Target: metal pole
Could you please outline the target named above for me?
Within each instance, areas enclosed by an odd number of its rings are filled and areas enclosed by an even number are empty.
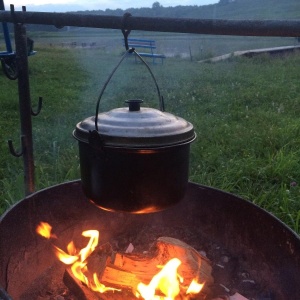
[[[14,20],[19,23],[53,25],[57,27],[69,26],[99,28],[120,29],[124,29],[124,24],[127,30],[137,30],[163,32],[189,33],[198,34],[250,36],[265,36],[300,37],[300,20],[232,20],[210,19],[200,19],[168,18],[138,17],[131,16],[123,23],[123,17],[86,14],[64,13],[28,12],[15,12],[13,17],[8,11],[0,11],[0,22],[14,22]]]
[[[30,87],[29,84],[28,61],[27,50],[27,40],[26,29],[24,25],[20,23],[16,23],[14,27],[15,29],[16,60],[18,73],[18,81],[19,101],[20,119],[21,127],[22,147],[22,151],[24,167],[24,172],[25,194],[28,195],[34,192],[35,188],[34,177],[34,169],[33,146],[32,132],[31,109]]]

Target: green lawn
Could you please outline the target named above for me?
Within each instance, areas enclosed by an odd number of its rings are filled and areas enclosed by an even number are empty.
[[[300,95],[299,74],[300,55],[297,53],[290,56],[275,58],[266,55],[252,59],[240,58],[212,64],[204,64],[179,57],[167,58],[164,65],[156,64],[152,68],[165,99],[167,111],[185,118],[194,124],[198,138],[192,145],[191,158],[190,180],[237,194],[265,208],[276,215],[298,233],[300,229],[300,176],[299,172],[300,156],[300,124],[299,120],[300,106]],[[37,55],[30,58],[30,75],[32,102],[35,107],[39,96],[44,97],[44,104],[41,114],[33,119],[33,127],[36,169],[37,189],[74,179],[79,178],[78,146],[71,134],[77,122],[94,114],[98,95],[106,79],[119,60],[121,51],[107,53],[104,49],[73,49],[39,46]],[[4,211],[14,202],[23,197],[23,175],[22,159],[16,159],[9,154],[6,142],[11,137],[18,148],[19,142],[19,125],[17,83],[0,75],[2,90],[0,97],[1,106],[0,117],[0,212]],[[100,105],[100,110],[107,110],[124,105],[124,100],[134,97],[145,99],[144,105],[158,108],[156,91],[150,75],[142,64],[135,64],[131,58],[124,61],[108,86]]]

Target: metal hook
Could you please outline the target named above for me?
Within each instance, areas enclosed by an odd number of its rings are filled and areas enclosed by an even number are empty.
[[[31,115],[34,116],[38,116],[41,111],[43,102],[43,98],[40,96],[38,101],[38,105],[37,110],[35,113],[31,107]]]
[[[64,28],[64,25],[58,24],[61,22],[58,20],[53,22],[55,23],[53,25],[56,27],[54,28],[60,29]]]
[[[11,154],[16,157],[21,157],[24,153],[24,149],[25,137],[23,134],[21,137],[21,144],[22,148],[21,151],[15,151],[15,149],[14,149],[12,140],[8,140],[8,144],[9,148]]]
[[[128,37],[131,31],[131,30],[126,29],[126,23],[127,19],[132,15],[128,12],[127,12],[123,15],[122,22],[122,31],[124,38],[124,43],[126,51],[130,50],[129,49],[128,42]]]
[[[16,23],[15,18],[15,9],[14,4],[10,4],[10,10],[13,21],[13,23]]]

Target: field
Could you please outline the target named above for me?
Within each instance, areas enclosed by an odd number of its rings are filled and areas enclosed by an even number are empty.
[[[199,183],[231,192],[257,204],[276,215],[296,232],[300,232],[300,180],[299,167],[300,161],[299,116],[300,112],[299,53],[280,57],[261,56],[252,59],[236,58],[214,64],[207,64],[196,62],[202,59],[239,50],[295,44],[295,39],[285,38],[247,38],[160,34],[155,37],[158,45],[157,51],[169,55],[164,64],[151,65],[164,97],[167,111],[193,122],[198,137],[191,150],[190,180]],[[29,58],[32,102],[34,108],[40,95],[44,98],[42,113],[33,119],[33,127],[37,190],[59,183],[79,178],[78,144],[71,135],[77,122],[94,114],[98,95],[106,79],[119,61],[123,50],[121,33],[104,31],[99,34],[92,30],[84,33],[74,31],[62,33],[36,33],[32,35],[38,55]],[[0,82],[2,89],[0,97],[1,106],[0,117],[0,213],[4,212],[9,206],[23,197],[23,174],[22,159],[16,159],[9,154],[6,140],[12,138],[16,147],[20,145],[17,83],[0,75]],[[158,109],[156,90],[150,75],[142,64],[135,64],[131,58],[125,60],[107,88],[100,106],[101,111],[123,106],[126,99],[134,97],[145,99],[144,105]],[[151,34],[140,34],[148,38]],[[88,47],[95,42],[96,46]]]

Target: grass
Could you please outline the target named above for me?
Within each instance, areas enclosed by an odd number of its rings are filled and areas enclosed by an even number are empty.
[[[299,172],[300,156],[299,122],[300,102],[299,69],[300,57],[298,53],[289,56],[279,57],[261,56],[253,59],[237,58],[215,64],[202,64],[182,58],[168,58],[163,66],[158,64],[152,67],[165,99],[166,110],[182,117],[193,123],[198,136],[191,149],[191,159],[190,180],[199,183],[217,188],[236,194],[261,206],[277,216],[295,231],[300,233],[300,176]],[[30,59],[30,72],[32,101],[34,105],[40,95],[44,97],[44,106],[40,115],[33,120],[37,189],[80,177],[77,144],[71,134],[77,122],[94,114],[96,101],[104,82],[120,58],[121,49],[108,53],[102,49],[78,49],[74,50],[52,47],[50,52],[45,46],[39,46],[38,54]],[[1,150],[0,163],[0,212],[4,211],[14,202],[22,198],[23,186],[22,160],[9,156],[5,140],[11,137],[18,146],[19,133],[18,106],[16,83],[7,80],[4,76],[0,76],[3,92],[0,97],[1,104],[0,121]],[[124,105],[124,100],[132,97],[143,98],[146,106],[158,108],[158,103],[155,87],[145,67],[128,59],[121,66],[108,86],[100,105],[100,110],[104,111]]]
[[[39,53],[34,57],[30,58],[31,95],[33,108],[37,105],[39,95],[43,97],[43,106],[42,111],[39,116],[33,118],[33,135],[35,151],[36,164],[37,186],[39,188],[53,184],[66,179],[65,176],[72,178],[71,174],[72,166],[68,166],[68,163],[61,164],[60,160],[66,158],[72,150],[72,139],[68,137],[74,124],[69,124],[70,120],[66,116],[66,111],[69,116],[76,113],[77,109],[75,103],[78,96],[78,91],[83,87],[83,80],[77,80],[85,75],[79,68],[68,50],[57,50],[50,53],[46,50],[42,49],[38,49]],[[23,188],[22,159],[17,159],[11,156],[8,152],[6,140],[10,138],[14,141],[15,147],[19,148],[19,126],[17,82],[9,80],[3,76],[1,76],[2,93],[1,98],[1,105],[2,109],[1,114],[2,126],[0,127],[1,133],[1,151],[0,174],[1,186],[0,193],[2,210],[15,201],[23,196]],[[60,167],[71,169],[67,172]],[[59,154],[63,152],[63,157]]]

